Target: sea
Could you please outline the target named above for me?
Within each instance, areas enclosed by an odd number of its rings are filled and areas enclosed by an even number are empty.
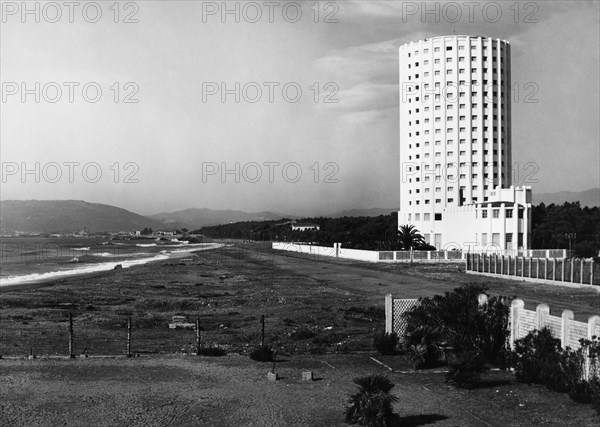
[[[118,265],[124,268],[181,256],[191,252],[217,248],[223,245],[215,243],[191,243],[183,239],[169,238],[133,239],[108,237],[0,237],[0,290],[3,286],[45,282],[78,275],[112,270]]]

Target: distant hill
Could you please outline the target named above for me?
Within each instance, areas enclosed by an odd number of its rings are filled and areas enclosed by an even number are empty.
[[[149,217],[162,222],[168,224],[174,221],[187,224],[193,228],[197,228],[238,222],[251,221],[277,220],[283,218],[294,218],[293,216],[275,213],[266,211],[264,212],[251,213],[234,210],[215,210],[204,208],[192,208],[168,213],[165,212],[151,215]]]
[[[0,202],[0,229],[6,233],[18,231],[33,233],[37,232],[48,233],[61,233],[81,231],[85,228],[88,232],[141,230],[146,227],[157,229],[166,229],[161,222],[114,206],[71,200],[32,200],[24,201],[9,200]]]
[[[533,204],[537,205],[543,202],[545,205],[554,204],[561,205],[565,202],[574,202],[579,201],[582,207],[588,206],[589,207],[600,206],[600,187],[580,192],[574,192],[566,191],[550,193],[537,193],[533,192]]]
[[[342,211],[331,215],[333,218],[350,217],[372,217],[382,215],[388,215],[393,212],[398,212],[399,208],[372,208],[368,209],[354,209]]]

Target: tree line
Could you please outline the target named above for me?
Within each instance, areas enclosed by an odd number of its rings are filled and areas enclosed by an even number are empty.
[[[208,237],[219,238],[229,238],[266,241],[281,241],[315,243],[324,246],[330,246],[339,241],[344,247],[349,248],[373,250],[397,250],[406,249],[412,245],[414,249],[435,249],[423,241],[417,230],[404,229],[399,234],[397,212],[373,217],[347,217],[335,218],[321,217],[305,218],[300,221],[319,224],[320,230],[291,230],[292,219],[241,222],[201,228],[200,232]],[[596,256],[600,247],[600,207],[581,207],[578,202],[561,205],[551,204],[547,206],[542,203],[532,208],[532,222],[531,247],[542,249],[569,249],[569,235],[571,235],[571,247],[577,256],[591,257]],[[407,238],[407,233],[413,236]]]

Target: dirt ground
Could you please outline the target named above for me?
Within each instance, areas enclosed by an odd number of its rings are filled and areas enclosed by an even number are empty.
[[[394,408],[399,426],[529,426],[536,425],[559,426],[597,426],[600,420],[588,405],[576,405],[565,395],[548,392],[545,388],[512,383],[505,373],[494,373],[476,390],[458,390],[445,385],[441,373],[412,373],[392,372],[363,355],[294,356],[278,364],[276,370],[281,379],[273,383],[266,379],[272,364],[254,362],[246,357],[231,355],[220,358],[181,356],[143,357],[130,359],[118,358],[95,358],[68,360],[0,361],[0,418],[5,426],[294,426],[344,426],[343,413],[348,394],[355,390],[351,378],[372,373],[386,374],[396,385],[392,392],[399,398]],[[301,372],[313,370],[315,381],[301,381]]]
[[[485,283],[492,294],[515,295],[525,300],[528,308],[540,302],[548,303],[555,314],[568,307],[579,320],[600,312],[600,294],[594,290],[582,290],[465,275],[462,264],[392,265],[297,257],[270,251],[264,245],[236,243],[228,248],[84,279],[68,279],[43,288],[0,293],[0,398],[0,425],[150,425],[257,425],[343,426],[343,408],[354,377],[370,373],[389,373],[400,401],[394,406],[402,425],[470,426],[599,425],[600,420],[587,405],[576,405],[566,395],[551,393],[541,387],[516,384],[510,373],[492,373],[478,390],[457,390],[444,384],[442,373],[413,373],[402,357],[386,358],[375,356],[372,345],[373,333],[384,329],[384,294],[392,293],[395,297],[412,298],[446,292],[464,283]],[[173,315],[186,315],[192,322],[199,316],[203,346],[219,345],[230,354],[221,358],[194,357],[196,333],[192,330],[170,330],[167,326]],[[274,384],[265,379],[271,365],[250,361],[248,351],[260,343],[260,318],[266,314],[266,342],[280,354],[276,370],[284,378]],[[76,360],[55,358],[68,353],[67,314],[74,315]],[[114,357],[125,353],[128,316],[133,320],[132,353],[142,357]],[[300,382],[301,371],[312,369],[319,381]],[[396,371],[392,372],[370,359],[373,355]],[[39,357],[34,360],[23,359],[32,349]]]

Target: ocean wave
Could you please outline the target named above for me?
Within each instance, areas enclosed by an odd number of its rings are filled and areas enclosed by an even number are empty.
[[[113,270],[117,264],[114,262],[104,262],[106,263],[90,264],[81,267],[43,273],[37,273],[15,276],[9,276],[4,278],[0,278],[0,286],[23,284],[33,282],[51,280],[69,277],[79,275]],[[123,268],[127,268],[138,265],[142,265],[151,262],[169,259],[168,255],[158,254],[152,257],[143,259],[120,261],[119,263]]]
[[[119,263],[123,269],[156,261],[166,260],[177,254],[193,252],[199,250],[217,249],[225,245],[217,243],[200,243],[202,244],[187,245],[185,249],[170,251],[163,251],[150,257],[106,262],[87,264],[83,264],[77,257],[73,258],[72,263],[76,258],[79,263],[79,267],[69,268],[64,270],[41,273],[35,273],[22,275],[10,276],[0,278],[0,286],[25,284],[44,281],[54,280],[79,275],[113,270]],[[88,254],[91,255],[99,255],[97,254]]]
[[[81,251],[89,251],[90,249],[90,247],[83,247],[81,248],[72,248],[72,250]]]
[[[90,254],[91,256],[104,257],[110,257],[119,256],[112,253],[107,252],[103,252],[101,253],[94,253]]]
[[[149,244],[136,244],[137,247],[154,247],[158,245],[155,243],[151,243]]]

